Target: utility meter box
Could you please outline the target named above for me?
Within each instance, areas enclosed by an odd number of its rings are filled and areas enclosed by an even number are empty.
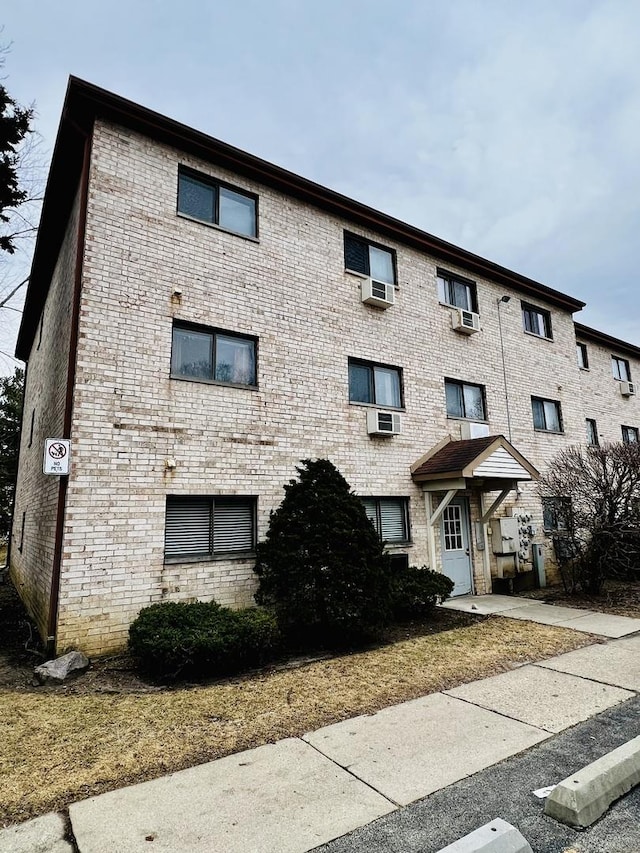
[[[491,522],[491,532],[492,550],[494,554],[513,554],[518,552],[520,546],[519,527],[518,519],[515,517],[505,517],[501,518],[494,518]]]

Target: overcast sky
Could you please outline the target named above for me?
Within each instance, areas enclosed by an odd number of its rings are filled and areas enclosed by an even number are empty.
[[[640,3],[635,0],[392,0],[304,0],[164,1],[31,0],[3,5],[4,43],[13,43],[4,66],[6,88],[22,103],[34,103],[44,153],[52,150],[68,77],[71,73],[345,194],[588,303],[577,320],[640,345],[640,292],[637,281],[640,222]],[[12,351],[18,312],[0,311],[0,350]],[[10,271],[16,281],[21,271],[17,262]],[[11,364],[0,356],[2,371]]]

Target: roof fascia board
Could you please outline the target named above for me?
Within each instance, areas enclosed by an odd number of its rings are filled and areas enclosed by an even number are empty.
[[[640,359],[640,347],[609,335],[593,328],[574,322],[576,337],[583,338],[602,345],[606,348],[625,352],[634,356]]]

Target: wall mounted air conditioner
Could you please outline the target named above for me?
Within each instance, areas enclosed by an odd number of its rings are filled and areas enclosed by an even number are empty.
[[[620,392],[622,396],[627,397],[635,395],[635,388],[633,383],[626,381],[620,381]]]
[[[363,303],[386,309],[394,304],[395,300],[395,288],[393,284],[376,281],[370,278],[366,278],[362,280],[361,291],[361,297]]]
[[[480,318],[477,313],[458,308],[452,314],[452,326],[455,331],[469,335],[480,331]]]
[[[367,411],[367,429],[369,434],[376,435],[396,435],[401,433],[401,419],[399,414],[394,412],[388,412],[375,410]]]
[[[475,439],[489,436],[489,425],[484,423],[472,422],[463,422],[461,425],[461,439]]]

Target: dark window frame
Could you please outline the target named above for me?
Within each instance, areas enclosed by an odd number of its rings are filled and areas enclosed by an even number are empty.
[[[600,443],[597,428],[597,423],[595,419],[591,418],[585,418],[587,437],[587,442],[588,446],[599,446]]]
[[[588,349],[586,344],[582,342],[576,342],[577,359],[579,368],[582,370],[588,370],[591,368],[589,366]]]
[[[405,411],[403,369],[395,365],[387,364],[379,362],[375,362],[355,357],[348,357],[348,393],[350,405],[355,405],[366,406],[397,411]],[[386,370],[392,370],[397,372],[398,378],[400,402],[399,406],[390,405],[375,400],[375,368],[380,368]],[[372,390],[373,402],[368,402],[360,401],[351,399],[351,380],[350,369],[352,365],[356,366],[369,368],[371,371],[371,376],[370,389]]]
[[[531,397],[532,411],[532,415],[534,427],[534,431],[555,434],[564,434],[564,424],[562,414],[562,410],[560,401],[547,398],[544,398],[532,395]],[[556,406],[558,422],[560,427],[560,430],[551,429],[546,426],[546,414],[544,410],[544,403],[550,403]],[[542,407],[543,419],[545,423],[545,427],[539,427],[535,425],[535,419],[534,402],[543,403]]]
[[[201,382],[208,384],[252,390],[258,390],[258,375],[259,340],[257,336],[240,333],[216,327],[212,327],[180,320],[175,318],[172,324],[172,335],[170,365],[170,378],[184,381]],[[215,378],[216,364],[216,335],[253,343],[254,349],[254,383],[244,383],[230,382]],[[174,348],[175,344],[174,335],[176,329],[188,332],[190,331],[208,335],[212,338],[212,374],[211,378],[183,374],[174,372]]]
[[[640,430],[636,427],[631,426],[627,425],[621,425],[622,439],[623,444],[632,444],[640,442]],[[628,440],[630,435],[636,436],[632,440]]]
[[[393,276],[393,282],[383,282],[388,284],[392,284],[398,290],[397,257],[396,250],[388,246],[354,233],[345,230],[343,235],[345,271],[351,273],[361,276],[371,277],[370,268],[370,259],[367,251],[367,262],[364,270],[359,270],[348,264],[347,253],[347,241],[350,240],[362,244],[368,248],[372,247],[390,254],[392,260]]]
[[[615,381],[624,381],[631,382],[632,380],[629,360],[611,354],[612,371],[613,377]],[[616,375],[616,371],[620,374],[620,365],[624,365],[626,374],[626,378],[622,378],[621,375]]]
[[[442,268],[436,268],[436,280],[438,297],[440,304],[455,308],[479,313],[477,291],[477,284],[474,280],[466,278],[460,275],[452,273]],[[443,300],[440,293],[440,287],[438,279],[442,279],[445,284],[444,289],[446,298],[448,289],[447,285],[457,282],[469,288],[470,294],[471,308],[457,305],[455,301],[447,299]]]
[[[225,181],[183,165],[179,165],[176,198],[176,211],[177,215],[191,221],[201,223],[221,230],[227,233],[250,240],[259,241],[259,198],[257,194],[229,183]],[[227,190],[251,200],[254,202],[254,226],[255,234],[249,234],[231,229],[220,223],[220,188]],[[180,210],[180,180],[182,176],[215,190],[214,220],[198,217]]]
[[[239,495],[209,494],[207,495],[167,495],[165,501],[165,539],[163,547],[165,564],[171,564],[189,562],[201,562],[231,560],[242,560],[254,558],[257,544],[257,513],[258,497],[254,495]],[[184,503],[195,502],[210,502],[209,522],[210,526],[209,534],[210,550],[206,553],[187,553],[170,555],[166,555],[166,523],[169,501]],[[234,550],[216,550],[213,538],[215,507],[216,501],[225,505],[251,503],[251,527],[252,543],[250,549]]]
[[[551,312],[534,304],[523,301],[521,301],[522,318],[523,328],[524,332],[541,339],[553,341],[553,331],[551,319]],[[545,334],[541,334],[528,327],[534,325],[527,319],[528,315],[538,315],[542,318]]]
[[[556,496],[552,497],[542,497],[543,530],[548,533],[563,533],[570,530],[572,522],[571,518],[572,512],[572,503],[570,497],[562,496]]]
[[[35,407],[32,412],[30,423],[30,427],[29,438],[27,447],[31,449],[33,442],[35,422],[36,411]]]
[[[461,380],[445,377],[444,381],[445,391],[445,407],[448,419],[465,420],[484,423],[488,421],[486,398],[486,390],[485,386],[477,383],[466,382]],[[450,414],[447,405],[446,389],[448,385],[452,385],[462,389],[462,401],[463,409],[465,408],[464,391],[465,386],[480,390],[482,399],[483,416],[480,418],[464,414],[462,416]]]
[[[403,496],[378,496],[362,495],[360,498],[364,506],[364,501],[371,501],[375,502],[376,522],[372,522],[378,536],[388,547],[399,546],[406,546],[412,544],[409,503],[409,497]],[[382,522],[381,501],[396,502],[401,504],[403,516],[403,523],[405,538],[401,539],[387,540],[382,540]]]

